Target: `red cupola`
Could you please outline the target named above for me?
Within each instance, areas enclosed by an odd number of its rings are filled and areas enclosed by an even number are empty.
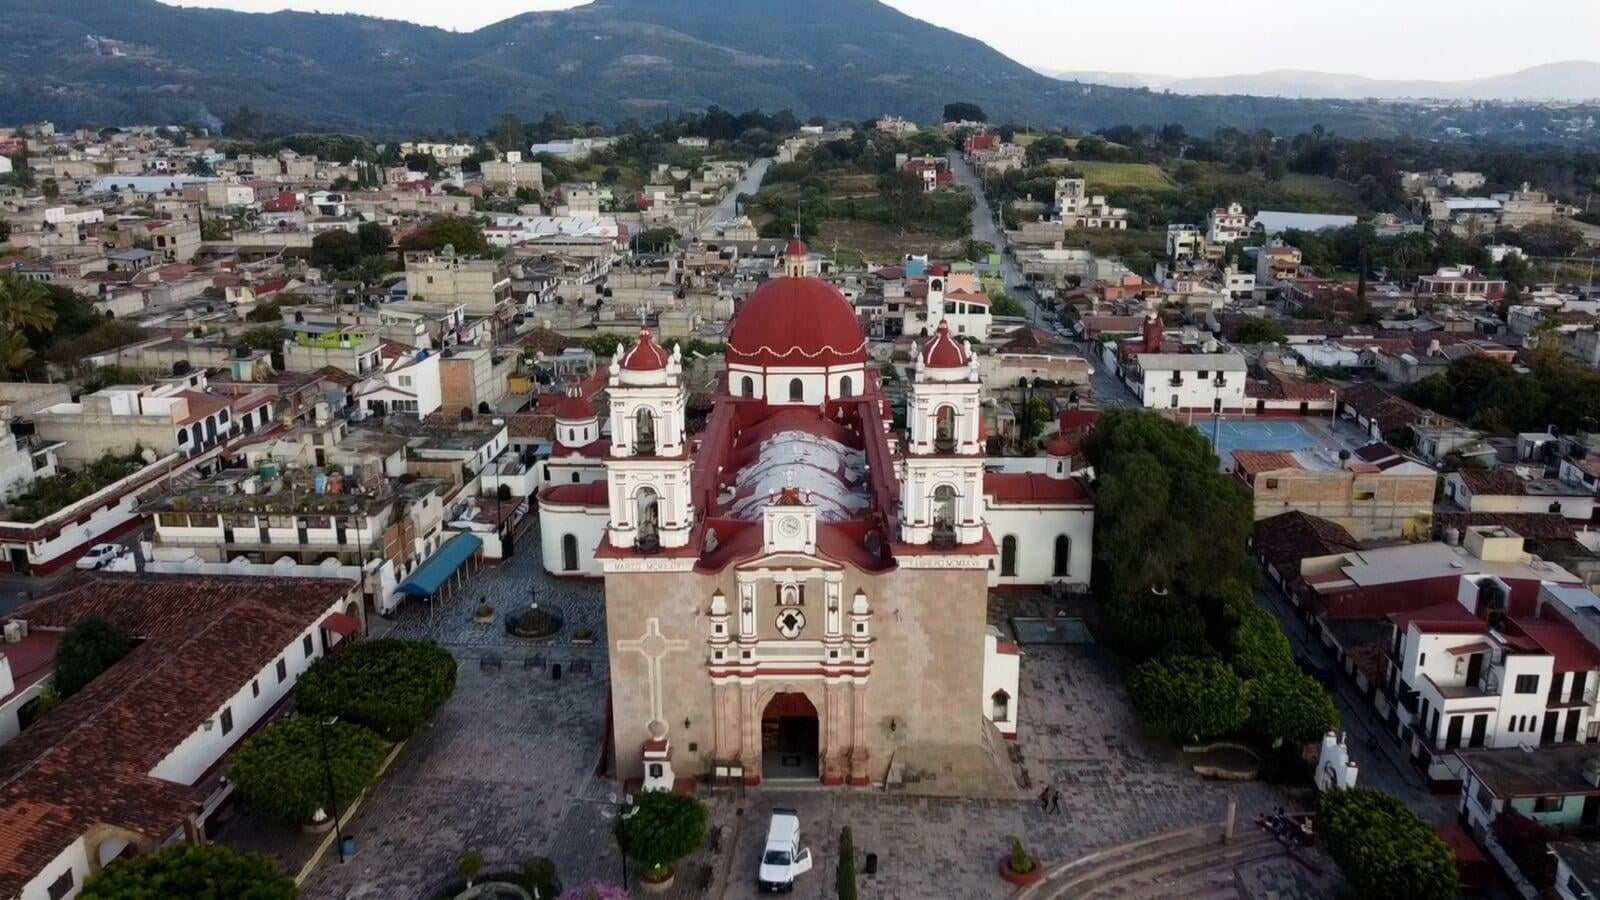
[[[752,294],[736,317],[728,336],[727,362],[760,367],[826,367],[866,363],[866,341],[853,307],[839,291],[820,279],[785,277],[769,280]]]
[[[645,372],[665,370],[668,364],[668,355],[654,341],[649,328],[641,328],[635,344],[624,355],[620,363],[622,369],[637,372]]]
[[[964,346],[956,341],[950,334],[947,321],[941,320],[933,337],[924,343],[922,350],[922,361],[926,367],[951,369],[966,368],[970,362],[970,357]]]

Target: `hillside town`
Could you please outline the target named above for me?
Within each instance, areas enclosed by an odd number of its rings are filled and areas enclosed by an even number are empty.
[[[714,109],[624,129],[507,115],[491,130],[386,142],[333,133],[266,136],[187,126],[0,127],[0,900],[152,897],[743,897],[780,889],[811,897],[1600,897],[1600,175],[1600,158],[1382,145],[1330,135],[1124,127],[1081,134],[992,121],[975,103],[952,102],[936,123],[889,114],[862,122]]]

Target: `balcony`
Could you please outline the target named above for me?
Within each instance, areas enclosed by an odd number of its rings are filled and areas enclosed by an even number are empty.
[[[934,437],[933,445],[936,452],[945,453],[954,453],[958,446],[955,438],[952,434],[944,433],[940,433]]]
[[[959,539],[956,529],[953,524],[940,522],[933,525],[932,530],[931,546],[935,549],[951,549],[959,545]]]
[[[633,447],[635,454],[645,456],[654,455],[657,448],[655,437],[653,434],[641,434],[635,439]]]
[[[662,548],[658,530],[653,529],[641,529],[634,540],[633,550],[640,555],[647,555],[656,553]]]

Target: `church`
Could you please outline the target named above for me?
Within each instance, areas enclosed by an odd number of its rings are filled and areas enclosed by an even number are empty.
[[[551,573],[604,578],[612,694],[613,755],[619,775],[661,785],[677,775],[742,779],[748,785],[787,778],[863,786],[917,771],[965,772],[969,781],[1003,778],[1004,741],[1016,737],[1019,651],[987,622],[990,585],[1089,582],[1094,504],[1062,438],[1020,470],[986,458],[978,361],[943,323],[920,346],[908,388],[904,434],[894,430],[891,404],[853,307],[834,287],[806,274],[807,247],[797,239],[786,250],[784,275],[764,282],[743,305],[728,334],[724,368],[703,427],[689,434],[684,361],[645,330],[610,363],[605,417],[576,395],[558,405],[553,463],[563,472],[539,494],[544,563]]]

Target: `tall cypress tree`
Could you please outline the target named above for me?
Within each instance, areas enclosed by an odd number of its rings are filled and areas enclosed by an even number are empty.
[[[850,826],[842,828],[840,839],[839,857],[836,874],[836,891],[838,900],[857,900],[856,875],[853,840],[853,836]]]

